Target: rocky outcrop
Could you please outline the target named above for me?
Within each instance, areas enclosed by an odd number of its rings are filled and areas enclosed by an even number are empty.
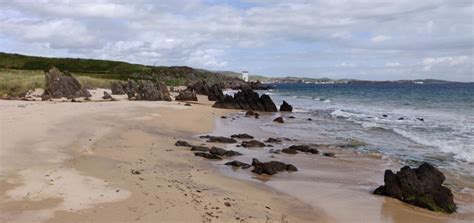
[[[273,175],[281,171],[291,171],[289,172],[297,171],[296,167],[292,165],[277,161],[261,162],[257,159],[254,158],[252,161],[252,166],[255,168],[251,171],[257,174],[264,174]]]
[[[392,197],[407,203],[433,211],[448,213],[452,213],[456,211],[456,206],[453,200],[453,195],[450,189],[441,185],[445,179],[443,173],[429,163],[424,163],[418,167],[413,169],[407,166],[405,166],[395,174],[390,170],[386,170],[384,176],[384,185],[377,188],[374,192],[374,194]]]
[[[243,141],[241,144],[241,146],[246,148],[261,147],[265,147],[265,144],[259,141],[255,140],[252,140],[248,141]]]
[[[175,97],[175,100],[178,101],[198,101],[196,94],[194,91],[186,90],[184,91],[180,91],[178,96]]]
[[[71,74],[67,72],[63,73],[57,68],[53,67],[47,72],[45,72],[45,89],[42,96],[42,99],[45,100],[52,98],[59,98],[63,97],[71,99],[82,97],[91,97],[91,95],[86,89],[82,87],[78,80],[71,75]]]
[[[126,88],[127,90],[127,84],[123,84],[120,82],[116,81],[111,83],[111,91],[113,95],[122,95],[127,93]]]
[[[252,166],[246,163],[241,162],[236,160],[233,161],[225,163],[225,165],[233,166],[234,167],[242,167],[242,169],[247,169],[251,167]]]
[[[217,100],[213,107],[217,108],[234,109],[239,109],[257,111],[272,112],[276,112],[277,109],[271,98],[265,94],[259,96],[259,94],[250,89],[245,89],[238,92],[233,96],[228,95],[224,95],[224,97]]]
[[[158,101],[170,101],[172,100],[169,92],[166,86],[162,83],[155,83],[149,80],[140,80],[136,82],[136,87],[133,81],[129,81],[129,89],[127,89],[127,93],[130,100],[135,100]]]
[[[249,112],[248,110],[245,114],[245,117],[250,117],[252,116],[256,118],[257,119],[259,118],[260,114],[251,110]]]
[[[211,101],[217,101],[218,99],[222,99],[224,96],[223,92],[221,88],[218,84],[215,84],[211,86],[208,91],[208,100]]]
[[[254,137],[248,134],[244,133],[240,134],[235,134],[231,135],[231,138],[246,139],[254,139]]]
[[[292,112],[293,108],[291,105],[290,105],[285,101],[283,101],[282,105],[280,107],[280,111],[283,112]]]

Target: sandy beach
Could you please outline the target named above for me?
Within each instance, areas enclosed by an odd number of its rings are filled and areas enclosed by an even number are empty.
[[[474,216],[471,209],[450,216],[435,213],[407,205],[393,199],[371,195],[370,191],[383,180],[383,169],[378,168],[386,164],[378,157],[359,156],[349,152],[337,151],[339,158],[315,157],[300,157],[297,164],[293,158],[276,158],[293,163],[303,170],[293,174],[284,173],[265,179],[255,177],[248,171],[234,171],[221,163],[225,161],[213,162],[192,155],[188,148],[174,146],[175,140],[185,140],[196,145],[205,143],[196,136],[209,133],[226,136],[243,131],[245,121],[239,125],[231,126],[219,118],[223,115],[236,118],[235,122],[239,122],[239,111],[216,109],[202,96],[198,102],[186,107],[183,102],[110,101],[104,102],[96,101],[80,103],[52,102],[0,101],[1,144],[0,155],[0,222],[469,222]],[[249,128],[244,131],[262,139],[270,136]],[[249,152],[238,159],[246,159],[254,156],[265,159],[261,154]],[[462,207],[472,208],[472,201],[467,200]]]

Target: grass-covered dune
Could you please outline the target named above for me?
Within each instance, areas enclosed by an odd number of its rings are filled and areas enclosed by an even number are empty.
[[[170,86],[183,85],[190,81],[204,80],[210,83],[241,81],[239,78],[205,70],[182,66],[173,66],[169,67],[161,66],[149,66],[118,61],[72,58],[54,58],[22,55],[18,54],[4,53],[0,52],[0,95],[14,95],[35,88],[40,88],[44,86],[44,78],[43,71],[55,66],[62,70],[71,72],[85,86],[90,88],[105,87],[110,87],[110,82],[119,80],[138,79],[145,79],[157,81],[161,81]]]

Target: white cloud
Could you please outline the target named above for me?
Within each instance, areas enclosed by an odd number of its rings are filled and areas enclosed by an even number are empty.
[[[373,37],[372,36],[371,41],[376,43],[385,41],[391,39],[391,37],[390,36],[382,35],[378,35]]]
[[[440,66],[448,66],[452,67],[453,66],[457,66],[466,64],[471,63],[471,67],[473,65],[472,62],[472,57],[470,60],[468,56],[456,56],[454,57],[445,57],[427,58],[423,59],[422,63],[424,72],[425,71],[430,71],[433,67]]]

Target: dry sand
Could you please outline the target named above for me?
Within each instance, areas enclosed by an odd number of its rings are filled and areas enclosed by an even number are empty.
[[[193,136],[211,131],[215,119],[226,111],[210,108],[209,103],[197,104],[189,107],[177,102],[132,102],[126,101],[74,103],[50,102],[0,101],[1,142],[0,155],[0,222],[241,222],[323,222],[327,219],[322,212],[294,198],[268,189],[258,185],[226,177],[214,170],[208,161],[194,156],[188,149],[174,146],[176,139],[184,139],[194,143]],[[138,170],[141,174],[133,175],[131,170]]]
[[[214,120],[229,111],[212,108],[205,98],[199,97],[200,102],[189,107],[177,102],[142,102],[118,101],[74,103],[48,102],[0,101],[1,146],[0,151],[0,222],[348,222],[352,215],[358,219],[378,219],[382,222],[452,222],[449,217],[410,207],[392,199],[386,199],[334,186],[329,178],[314,179],[319,183],[299,186],[305,190],[293,191],[293,196],[278,192],[262,183],[228,177],[209,161],[193,155],[188,148],[174,146],[175,140],[186,140],[193,144],[203,143],[194,136],[214,131],[215,124]],[[343,172],[365,162],[355,162],[318,160],[322,172],[339,176],[339,180],[352,182],[359,178],[368,178],[362,174],[357,175],[358,171]],[[285,180],[295,180],[283,174],[266,183],[285,192]],[[93,91],[93,100],[100,100],[103,91]]]

